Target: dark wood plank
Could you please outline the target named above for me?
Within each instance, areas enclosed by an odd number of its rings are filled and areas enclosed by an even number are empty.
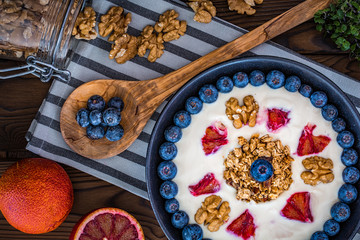
[[[149,202],[120,188],[68,166],[62,165],[68,173],[73,184],[75,196],[74,205],[70,214],[63,224],[58,228],[50,233],[39,235],[24,234],[10,226],[0,213],[0,239],[17,239],[21,240],[34,239],[68,239],[72,228],[82,215],[97,208],[104,207],[116,207],[124,209],[135,216],[143,227],[147,239],[153,240],[166,238],[157,222]],[[26,142],[24,136],[49,88],[50,84],[44,84],[31,75],[20,78],[5,80],[0,80],[0,175],[12,164],[23,157],[32,157],[36,155],[25,150]],[[321,33],[315,31],[315,24],[310,20],[272,40],[290,49],[310,58],[315,61],[325,65],[354,78],[360,81],[360,63],[350,58],[347,53],[339,51],[329,39],[324,39]],[[213,0],[214,4],[217,8],[217,16],[238,26],[251,30],[271,19],[301,2],[303,0],[264,0],[264,4],[256,6],[257,12],[254,16],[239,15],[235,12],[228,10],[227,0]],[[0,68],[22,65],[22,63],[12,61],[0,60]]]

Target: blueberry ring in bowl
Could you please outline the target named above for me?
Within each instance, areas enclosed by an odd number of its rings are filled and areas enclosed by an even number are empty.
[[[357,161],[359,148],[354,142],[359,138],[359,115],[347,98],[336,86],[323,76],[310,68],[292,61],[273,57],[252,57],[230,61],[214,67],[198,75],[175,94],[163,111],[154,129],[149,146],[146,172],[149,196],[156,216],[168,239],[200,239],[204,238],[219,239],[240,239],[252,236],[261,240],[268,229],[261,233],[266,224],[251,206],[257,204],[263,211],[274,202],[278,201],[276,213],[278,215],[271,226],[281,228],[290,222],[295,222],[295,226],[309,226],[316,223],[307,234],[306,238],[319,239],[324,236],[333,239],[349,239],[354,235],[359,222],[356,215],[359,211],[356,188],[359,174]],[[265,189],[271,189],[273,194],[277,187],[269,188],[274,176],[260,184],[255,179],[258,187],[245,187],[246,181],[237,189],[224,179],[224,160],[228,158],[229,148],[236,155],[240,148],[245,153],[244,146],[231,140],[243,137],[250,145],[250,141],[260,141],[258,152],[262,144],[267,145],[265,133],[274,138],[274,144],[289,145],[287,138],[292,138],[304,144],[290,144],[287,156],[295,158],[291,162],[292,170],[288,171],[289,186],[277,196],[269,194],[257,203],[251,199],[246,200],[246,194],[252,194]],[[249,110],[247,117],[258,108],[255,128],[249,128],[249,121],[243,121],[243,127],[234,128],[236,119],[227,116],[224,105],[220,111],[224,115],[220,119],[226,129],[219,125],[205,122],[199,132],[203,135],[195,133],[189,135],[188,130],[194,124],[200,129],[197,118],[204,111],[203,118],[211,118],[209,106],[219,103],[219,98],[222,106],[231,97],[238,98],[238,104],[232,108],[240,112]],[[221,217],[222,224],[219,228],[226,237],[219,237],[207,229],[211,225],[215,225],[213,220],[199,223],[193,217],[209,201],[206,197],[219,195],[223,197],[213,210],[219,211],[226,202],[230,203],[229,217]],[[324,128],[309,116],[310,125],[297,120],[297,116],[301,115],[287,105],[286,94],[294,94],[289,97],[300,96],[321,118],[321,122],[328,122]],[[195,165],[186,169],[192,174],[184,174],[179,158],[183,158],[184,144],[180,144],[184,135],[189,146],[196,146],[187,152],[193,152],[194,159],[188,161],[196,163],[196,160],[202,153],[207,162],[203,165]],[[327,203],[327,212],[320,218],[318,213],[320,208],[315,203],[320,199],[313,196],[318,189],[331,184],[335,186],[332,191],[332,200]],[[158,165],[168,161],[173,162],[175,166],[161,168],[163,173],[172,175],[164,180],[158,176]],[[276,174],[281,174],[274,158],[282,152],[276,152],[265,160],[271,162]],[[279,231],[278,238],[298,239],[290,231]],[[247,223],[250,227],[244,232],[232,227],[234,222],[238,224]],[[165,182],[172,187],[160,190],[169,190],[170,195],[163,198],[159,191]],[[197,196],[191,194],[190,187],[205,184]],[[259,106],[253,103],[253,109],[245,103],[251,98],[244,99],[250,92]],[[297,129],[288,137],[284,137],[281,133],[286,128]],[[213,177],[209,174],[207,165],[222,169],[215,173]],[[343,149],[333,156],[328,154],[327,148],[336,148]],[[220,151],[205,153],[204,144]],[[172,219],[175,215],[182,224],[173,226]],[[277,96],[278,100],[271,102],[271,96],[278,91],[282,93]],[[262,95],[266,95],[269,102],[264,109]],[[245,160],[250,167],[253,160],[250,153]],[[217,187],[214,191],[206,189],[206,183]],[[169,201],[177,203],[172,205],[175,210],[169,211]],[[233,207],[234,202],[245,207],[241,208]],[[190,196],[196,201],[183,201]],[[165,151],[163,145],[173,146]],[[323,129],[331,128],[331,135]],[[228,189],[227,194],[222,194],[223,189]],[[267,119],[276,119],[269,124]],[[194,174],[193,180],[186,182]],[[345,224],[350,221],[357,224]],[[213,138],[221,140],[213,142]],[[219,104],[214,108],[220,109]],[[188,196],[184,198],[186,190]],[[305,203],[299,206],[298,202]],[[257,133],[261,134],[252,138]],[[328,158],[333,158],[331,163]],[[231,179],[236,182],[236,177]],[[247,129],[246,133],[241,129]],[[202,231],[200,235],[199,226]]]

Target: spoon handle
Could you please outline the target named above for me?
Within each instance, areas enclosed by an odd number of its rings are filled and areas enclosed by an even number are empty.
[[[331,0],[307,0],[265,23],[253,30],[200,58],[177,70],[157,79],[149,80],[149,82],[156,90],[156,101],[153,94],[151,97],[156,102],[161,102],[178,89],[190,79],[206,69],[220,63],[231,59],[234,57],[239,55],[296,26],[312,18],[317,11],[325,8],[330,4]]]

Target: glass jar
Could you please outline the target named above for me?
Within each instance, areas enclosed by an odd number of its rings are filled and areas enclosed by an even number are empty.
[[[43,81],[49,80],[50,72],[67,68],[70,61],[72,52],[69,50],[74,48],[77,42],[71,35],[75,22],[76,18],[84,4],[86,0],[0,0],[0,58],[23,60],[27,59],[30,68],[38,75],[47,75]],[[50,68],[46,74],[35,66],[40,64],[39,68]]]

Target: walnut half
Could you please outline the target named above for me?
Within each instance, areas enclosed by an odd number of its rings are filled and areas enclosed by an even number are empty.
[[[226,201],[222,202],[222,198],[219,196],[215,195],[211,195],[206,198],[205,199],[201,206],[197,211],[195,215],[195,220],[198,224],[202,224],[207,225],[208,230],[212,232],[218,231],[221,226],[226,222],[228,221],[231,209],[228,202]]]
[[[253,8],[251,7],[255,6],[255,2],[256,4],[260,4],[264,1],[262,0],[228,0],[229,9],[233,11],[237,11],[240,14],[242,14],[246,13],[247,15],[251,15],[255,14],[256,10]]]
[[[193,20],[202,23],[207,23],[211,22],[212,18],[216,16],[216,8],[213,4],[212,1],[206,0],[192,0],[187,3],[191,8],[192,8],[195,13]]]
[[[73,29],[72,34],[77,39],[84,39],[88,40],[97,38],[97,33],[95,29],[96,19],[96,14],[93,8],[91,7],[85,7],[84,11],[79,14],[76,20],[75,25]]]
[[[302,172],[301,177],[303,179],[305,184],[308,184],[314,186],[316,185],[320,182],[325,183],[329,183],[333,181],[334,179],[334,175],[332,171],[333,167],[333,163],[331,159],[328,159],[317,156],[313,156],[305,159],[301,162],[307,171]]]

